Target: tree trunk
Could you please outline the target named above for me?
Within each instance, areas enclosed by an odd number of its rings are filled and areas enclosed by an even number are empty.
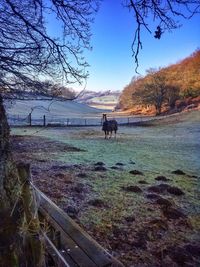
[[[158,104],[155,105],[156,112],[156,116],[160,115],[161,113],[161,106]]]
[[[22,227],[24,223],[25,216],[24,207],[24,203],[22,200],[23,193],[22,186],[23,186],[20,181],[18,171],[16,166],[12,159],[9,141],[9,128],[6,117],[5,110],[3,106],[3,101],[0,94],[0,267],[23,267],[28,266],[26,256],[24,252],[23,239]],[[39,263],[34,266],[44,266]],[[31,198],[31,194],[29,197]],[[37,225],[38,228],[38,222]]]

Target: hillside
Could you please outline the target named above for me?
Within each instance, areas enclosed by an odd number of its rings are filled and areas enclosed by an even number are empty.
[[[87,104],[88,105],[95,108],[104,109],[113,110],[117,104],[118,103],[121,92],[117,91],[114,92],[109,90],[108,91],[100,92],[89,91],[85,91],[77,100],[78,102]]]
[[[158,70],[149,70],[146,76],[142,77],[137,77],[132,80],[130,84],[125,87],[120,97],[118,107],[122,110],[130,110],[134,114],[154,114],[178,112],[188,108],[198,107],[200,102],[200,50],[198,50],[192,54],[192,55],[177,63]]]
[[[66,101],[58,99],[49,100],[40,100],[34,99],[36,100],[21,100],[7,101],[9,100],[4,101],[9,121],[12,124],[20,124],[19,122],[23,123],[23,121],[27,119],[30,112],[32,115],[33,124],[36,123],[42,123],[43,117],[45,114],[46,118],[46,122],[49,123],[53,122],[60,123],[65,123],[68,119],[79,120],[83,121],[87,118],[101,117],[103,112],[106,110],[97,109],[89,106],[85,104],[74,101]],[[81,122],[76,121],[80,124]]]

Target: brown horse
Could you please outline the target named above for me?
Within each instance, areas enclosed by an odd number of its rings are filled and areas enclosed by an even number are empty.
[[[116,139],[116,135],[118,128],[118,124],[116,120],[107,120],[107,115],[105,114],[103,114],[103,123],[102,130],[104,131],[105,135],[105,139],[107,139],[109,135],[109,139],[110,138],[112,137],[112,133],[114,130],[115,136]],[[110,136],[109,134],[110,132]]]

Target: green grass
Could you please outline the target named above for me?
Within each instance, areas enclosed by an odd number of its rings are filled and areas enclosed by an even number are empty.
[[[75,146],[84,150],[79,152],[59,152],[47,155],[49,159],[56,160],[68,164],[82,164],[83,167],[87,174],[87,178],[81,178],[81,183],[89,184],[91,191],[86,200],[98,198],[102,200],[109,206],[105,208],[98,208],[87,205],[87,201],[83,203],[82,208],[79,213],[79,222],[96,237],[96,232],[100,233],[99,239],[105,241],[107,237],[112,236],[112,231],[116,226],[125,230],[125,217],[133,215],[136,221],[130,226],[133,232],[139,230],[152,219],[162,217],[160,209],[154,205],[147,201],[146,195],[148,186],[160,183],[154,180],[157,175],[163,175],[170,179],[169,184],[180,188],[185,194],[182,196],[177,196],[167,195],[166,197],[171,200],[174,205],[181,208],[188,217],[192,228],[186,230],[169,223],[169,228],[167,233],[160,242],[160,246],[166,246],[170,244],[177,244],[187,239],[192,240],[196,240],[200,229],[200,205],[199,201],[200,187],[200,112],[191,112],[184,115],[174,116],[159,122],[155,122],[154,125],[147,127],[119,127],[117,139],[104,140],[104,135],[100,128],[95,127],[83,128],[47,128],[46,130],[36,133],[36,129],[22,129],[16,128],[12,130],[13,134],[31,134],[48,137],[48,138]],[[122,189],[122,186],[137,185],[142,189],[142,193],[127,192]],[[99,161],[104,162],[107,169],[105,172],[94,172],[94,163]],[[119,162],[124,164],[121,170],[113,170],[109,167],[115,166]],[[143,172],[143,176],[130,174],[129,171],[135,169]],[[187,174],[185,175],[176,175],[171,172],[179,168]],[[138,183],[141,179],[149,183],[144,185]],[[74,174],[76,175],[78,171],[74,168]],[[130,255],[126,255],[127,259]],[[192,178],[193,175],[197,176]]]

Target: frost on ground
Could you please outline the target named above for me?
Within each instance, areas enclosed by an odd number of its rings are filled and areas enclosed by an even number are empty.
[[[16,128],[12,130],[13,135],[12,141],[15,158],[31,163],[34,183],[73,218],[100,243],[123,262],[127,266],[200,266],[200,205],[199,201],[200,185],[200,111],[183,114],[155,122],[147,127],[120,127],[117,139],[105,140],[103,133],[99,127],[77,128]]]

